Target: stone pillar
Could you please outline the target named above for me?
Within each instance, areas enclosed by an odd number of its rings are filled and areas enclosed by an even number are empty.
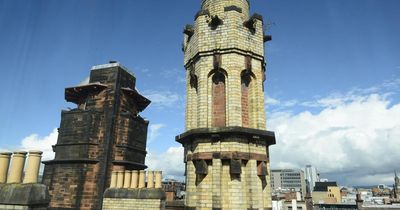
[[[112,171],[111,181],[110,186],[110,188],[116,188],[117,184],[117,171]]]
[[[138,188],[144,188],[145,186],[145,172],[144,170],[140,170],[139,175],[139,181]]]
[[[12,153],[8,152],[3,152],[1,153],[0,154],[0,184],[6,183],[10,160]]]
[[[19,152],[14,152],[13,155],[10,171],[9,175],[7,179],[7,183],[21,183],[22,175],[24,167],[26,155],[28,153],[23,151],[17,151]]]
[[[154,172],[152,171],[148,171],[147,186],[147,188],[154,188]]]
[[[155,188],[162,188],[162,171],[156,171],[155,174]]]
[[[124,176],[124,171],[118,171],[117,174],[117,188],[123,188]]]
[[[136,189],[134,188],[138,188],[138,172],[139,171],[135,170],[133,172],[132,170],[131,179],[131,188]]]
[[[130,188],[131,184],[131,171],[127,170],[125,170],[124,177],[124,184],[123,188]]]
[[[313,203],[311,195],[311,193],[307,192],[305,198],[306,210],[313,210]]]
[[[28,159],[28,163],[25,172],[25,176],[23,182],[25,184],[33,183],[37,183],[38,182],[38,178],[41,160],[43,152],[39,151],[29,151]]]

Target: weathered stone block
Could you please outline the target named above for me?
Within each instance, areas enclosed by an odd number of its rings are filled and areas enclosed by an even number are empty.
[[[20,206],[20,207],[24,206],[30,209],[32,208],[47,207],[49,203],[50,199],[48,190],[47,186],[40,184],[7,184],[5,185],[0,185],[0,204],[10,206]],[[10,207],[12,209],[16,209],[11,207]]]

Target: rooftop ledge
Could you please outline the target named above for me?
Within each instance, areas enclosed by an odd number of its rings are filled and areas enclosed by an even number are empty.
[[[176,141],[183,144],[190,142],[197,137],[209,137],[214,138],[225,137],[233,135],[240,135],[248,137],[250,139],[259,140],[263,140],[267,142],[268,146],[276,144],[276,141],[274,132],[264,130],[235,126],[230,127],[225,127],[203,128],[199,128],[190,130],[177,136],[176,137]]]
[[[92,66],[91,70],[97,70],[110,68],[115,67],[119,67],[124,70],[128,72],[133,76],[135,76],[133,72],[132,72],[127,68],[120,63],[119,62],[111,61],[110,62],[110,63],[98,65]]]

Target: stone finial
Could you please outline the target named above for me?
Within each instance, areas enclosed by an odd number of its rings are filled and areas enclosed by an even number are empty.
[[[4,152],[0,153],[0,184],[6,183],[7,179],[7,176],[10,163],[10,160],[12,153],[8,152]]]
[[[147,188],[154,188],[154,172],[152,171],[148,171],[147,182]]]
[[[139,173],[139,181],[138,188],[144,188],[145,186],[145,172],[144,170],[140,170]]]
[[[124,171],[118,171],[117,174],[117,186],[115,187],[119,188],[123,188],[124,178]]]
[[[24,166],[27,152],[22,151],[18,151],[13,153],[13,157],[12,158],[10,172],[8,177],[7,178],[7,183],[21,183]]]
[[[124,177],[124,183],[123,188],[130,188],[131,184],[131,174],[132,174],[130,170],[125,170]]]
[[[162,171],[156,171],[155,174],[155,188],[162,188]]]
[[[132,171],[131,178],[131,184],[130,188],[136,189],[137,187],[138,189],[138,184],[139,172],[137,170],[133,170],[135,171]]]
[[[28,160],[27,166],[25,172],[25,176],[23,182],[25,184],[32,183],[36,183],[38,182],[38,178],[41,160],[43,152],[41,151],[29,151]]]
[[[117,171],[112,171],[111,181],[110,186],[110,188],[116,188],[117,184]]]

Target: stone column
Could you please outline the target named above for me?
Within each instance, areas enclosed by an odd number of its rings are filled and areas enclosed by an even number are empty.
[[[41,160],[43,152],[39,151],[29,151],[28,160],[27,166],[25,172],[25,176],[23,182],[25,184],[32,183],[36,183],[38,182],[38,178]]]
[[[131,171],[127,170],[125,170],[124,177],[124,184],[123,188],[130,188],[131,184]]]
[[[139,173],[139,181],[138,188],[144,188],[145,186],[145,172],[144,170],[140,170]]]
[[[162,188],[162,171],[156,171],[155,174],[155,188]]]
[[[3,152],[1,153],[0,154],[0,184],[6,183],[10,160],[12,153],[8,152]]]
[[[117,171],[112,171],[111,181],[110,186],[110,188],[116,188],[117,184]]]
[[[153,171],[148,171],[147,184],[147,188],[154,188],[154,175]]]
[[[23,151],[17,151],[19,152],[14,152],[13,155],[10,171],[9,175],[7,179],[7,183],[21,183],[22,175],[24,167],[26,155],[28,153]]]
[[[306,210],[313,210],[313,203],[311,193],[307,192],[305,198]]]
[[[118,171],[117,174],[117,188],[123,188],[124,176],[124,171]]]
[[[138,188],[138,172],[139,171],[135,170],[133,172],[132,170],[131,179],[131,188],[136,189],[134,188]]]

